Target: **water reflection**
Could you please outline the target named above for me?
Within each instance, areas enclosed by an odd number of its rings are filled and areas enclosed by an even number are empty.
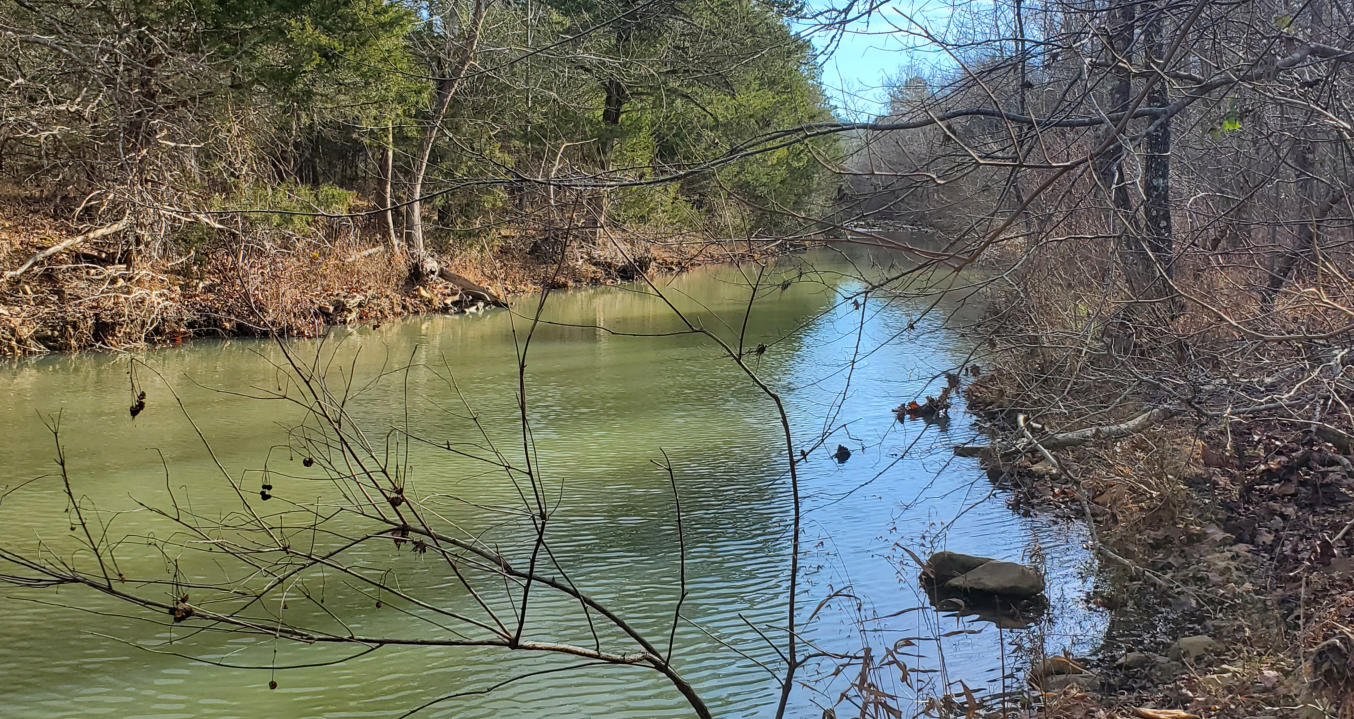
[[[829,655],[882,657],[891,649],[911,670],[908,684],[894,669],[877,675],[882,688],[906,701],[960,681],[979,690],[1000,690],[1014,644],[1046,641],[1054,650],[1094,643],[1102,618],[1082,604],[1084,551],[1079,527],[1009,513],[973,461],[955,459],[948,449],[974,432],[958,403],[948,423],[898,422],[892,408],[938,390],[937,379],[963,356],[962,343],[916,302],[866,294],[841,257],[823,254],[786,261],[755,306],[744,339],[752,366],[784,398],[799,448],[804,507],[804,640]],[[706,337],[688,332],[661,300],[632,287],[553,294],[528,360],[530,418],[543,475],[561,498],[551,536],[570,577],[644,631],[665,637],[678,595],[674,504],[666,473],[654,464],[665,453],[674,468],[683,503],[689,589],[677,635],[677,664],[720,716],[766,717],[775,709],[777,651],[762,638],[784,626],[791,508],[780,427],[772,406]],[[387,648],[338,665],[268,672],[191,663],[166,651],[241,665],[307,664],[352,651],[201,633],[149,623],[88,592],[3,592],[0,665],[7,717],[387,717],[450,693],[487,687],[526,669],[565,668],[565,659],[474,649]],[[0,373],[12,409],[0,416],[2,487],[49,475],[0,502],[0,546],[29,549],[64,532],[64,499],[51,478],[52,439],[33,413],[60,411],[73,482],[128,535],[146,536],[165,531],[134,499],[163,503],[170,488],[203,512],[235,507],[207,453],[163,386],[144,374],[148,407],[134,422],[128,416],[128,361],[115,355],[86,355],[22,362]],[[481,441],[449,378],[499,447],[519,446],[515,352],[528,323],[501,311],[482,317],[427,317],[370,328],[337,328],[326,345],[344,360],[333,365],[358,378],[348,409],[374,432],[404,423],[434,442],[466,447]],[[261,481],[244,470],[272,469],[276,496],[300,501],[316,491],[299,459],[281,446],[300,415],[295,408],[213,390],[277,390],[285,381],[279,350],[267,341],[203,342],[149,354],[143,360],[173,384],[222,463],[246,485]],[[638,670],[603,668],[549,674],[480,696],[434,705],[420,716],[666,717],[690,712],[662,678]],[[1050,611],[1033,628],[1017,634],[931,610],[909,555],[939,548],[1042,563],[1050,582]],[[510,547],[530,536],[530,525],[480,509],[515,501],[501,474],[430,445],[411,447],[410,484],[449,520]],[[751,273],[711,268],[665,281],[664,289],[693,323],[737,345]],[[423,592],[453,607],[469,601],[444,568],[385,543],[361,547],[353,561],[392,569],[409,592]],[[330,580],[324,605],[362,632],[407,631],[410,616],[375,607],[371,597]],[[801,676],[811,687],[795,689],[792,716],[815,716],[842,693],[848,679],[828,661],[816,661]],[[545,603],[528,628],[537,636],[587,641],[575,606]],[[165,572],[165,559],[127,546],[127,569]],[[838,444],[850,452],[849,462],[833,458]],[[206,577],[214,568],[183,567]]]

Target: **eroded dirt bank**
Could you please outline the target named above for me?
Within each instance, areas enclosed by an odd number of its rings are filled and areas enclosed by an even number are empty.
[[[378,228],[328,221],[294,230],[206,226],[207,217],[171,242],[140,240],[157,228],[139,226],[135,217],[98,225],[61,219],[70,208],[0,201],[0,357],[93,349],[126,349],[209,336],[314,335],[333,324],[378,322],[411,314],[475,311],[502,298],[548,286],[554,289],[632,281],[644,274],[681,271],[696,264],[731,260],[776,250],[736,243],[715,243],[684,235],[576,233],[566,238],[530,229],[497,231],[492,238],[436,252],[443,273],[418,283],[408,279],[406,255]]]

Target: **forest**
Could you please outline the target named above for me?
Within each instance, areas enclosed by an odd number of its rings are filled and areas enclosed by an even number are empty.
[[[702,166],[766,132],[828,119],[808,42],[792,34],[785,21],[797,8],[772,2],[549,2],[407,3],[366,0],[83,3],[11,2],[0,19],[5,97],[0,102],[0,168],[7,239],[4,295],[7,354],[123,345],[194,335],[267,331],[305,333],[320,305],[385,288],[386,315],[409,311],[400,282],[437,275],[440,259],[459,258],[473,269],[504,255],[509,266],[554,262],[571,234],[591,234],[590,245],[612,255],[603,236],[672,238],[712,231],[724,236],[766,237],[798,223],[787,211],[821,205],[829,186],[816,153],[835,153],[830,139],[793,143],[705,173]],[[39,231],[55,241],[77,236],[90,266],[40,277],[27,258],[61,243],[33,242]],[[88,310],[65,312],[58,296],[79,297]],[[264,289],[263,276],[289,279]]]
[[[0,599],[70,590],[52,603],[100,617],[142,618],[162,634],[116,633],[156,655],[216,667],[223,692],[253,708],[335,716],[334,676],[371,695],[375,715],[499,716],[523,703],[557,701],[561,715],[798,717],[1354,718],[1354,7],[1336,0],[1063,0],[786,2],[782,0],[130,0],[7,0],[0,20],[0,353],[20,357],[89,349],[126,352],[13,365],[12,446],[0,453],[0,511],[17,529],[0,534]],[[826,68],[863,45],[881,73],[871,86],[836,82]],[[33,717],[57,716],[34,672],[15,691]],[[1013,574],[1019,586],[976,585],[981,572]],[[293,678],[309,694],[253,696]],[[459,671],[449,687],[417,680],[449,666]],[[176,450],[110,459],[137,442]],[[92,446],[88,425],[114,434],[118,448]],[[243,337],[256,344],[184,342]]]

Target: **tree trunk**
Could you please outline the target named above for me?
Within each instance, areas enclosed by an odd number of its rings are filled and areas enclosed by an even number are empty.
[[[393,183],[393,120],[388,120],[383,162],[384,183],[383,204],[385,208],[384,215],[392,256],[398,256],[400,248],[399,236],[395,227],[393,207],[394,202]]]
[[[1118,133],[1115,144],[1105,155],[1097,170],[1098,179],[1111,201],[1108,220],[1111,228],[1122,238],[1121,246],[1128,247],[1138,230],[1131,197],[1123,168],[1126,146],[1122,133]],[[1119,0],[1112,14],[1113,29],[1110,39],[1111,60],[1114,64],[1113,72],[1115,79],[1111,95],[1114,113],[1126,112],[1130,106],[1132,91],[1132,62],[1134,54],[1133,42],[1136,26],[1136,4],[1130,0]]]
[[[1299,203],[1300,221],[1293,244],[1283,252],[1270,274],[1264,294],[1266,304],[1271,303],[1280,290],[1285,286],[1301,262],[1312,262],[1315,257],[1316,244],[1319,236],[1317,211],[1315,165],[1315,145],[1305,132],[1296,142],[1293,153],[1293,161]]]
[[[629,97],[628,89],[622,81],[614,78],[610,78],[604,82],[605,98],[602,118],[605,123],[615,125],[619,123],[624,104],[628,101]]]
[[[1020,171],[1025,159],[1025,143],[1033,134],[1029,127],[1021,127],[1013,139],[1014,151],[1018,161],[1011,169],[1008,182],[1018,207],[1025,208],[1021,212],[1024,229],[1027,235],[1033,237],[1036,231],[1032,220],[1030,208],[1026,206],[1026,198],[1021,181]],[[1023,0],[1015,0],[1014,4],[1016,41],[1018,95],[1018,112],[1022,115],[1028,114],[1028,102],[1027,91],[1031,86],[1028,80],[1028,59],[1026,53],[1026,41],[1024,25]]]
[[[1124,163],[1128,149],[1128,143],[1123,131],[1116,125],[1109,125],[1109,132],[1114,133],[1113,144],[1096,168],[1097,180],[1109,203],[1106,220],[1109,232],[1117,238],[1117,249],[1130,292],[1137,296],[1143,284],[1138,262],[1141,232]],[[1137,25],[1137,12],[1134,0],[1113,0],[1108,41],[1114,81],[1111,91],[1111,103],[1114,113],[1127,112],[1132,101],[1134,42]],[[1135,311],[1130,306],[1117,309],[1105,324],[1103,337],[1114,354],[1130,354],[1135,346]]]
[[[1316,127],[1311,114],[1301,117],[1302,126],[1293,132],[1296,139],[1290,155],[1294,169],[1298,200],[1299,224],[1292,245],[1286,248],[1274,264],[1262,296],[1264,304],[1269,305],[1288,282],[1301,265],[1315,263],[1320,235],[1320,222],[1342,195],[1337,194],[1324,208],[1318,208],[1317,189]],[[1307,9],[1305,26],[1308,36],[1317,39],[1325,39],[1324,4],[1321,0],[1312,0]]]
[[[1146,135],[1144,154],[1144,205],[1142,243],[1141,270],[1149,279],[1146,288],[1147,299],[1162,299],[1170,294],[1169,280],[1173,275],[1173,230],[1170,195],[1171,124],[1169,118],[1164,117],[1155,121]],[[1165,3],[1154,8],[1151,18],[1144,28],[1144,38],[1151,74],[1147,80],[1151,85],[1146,97],[1147,104],[1152,107],[1163,107],[1169,103],[1164,63],[1167,44],[1164,31]]]
[[[426,250],[422,219],[422,202],[423,183],[434,147],[451,100],[455,94],[473,58],[486,8],[484,0],[476,0],[470,20],[466,25],[459,55],[449,72],[438,79],[429,117],[411,173],[411,183],[407,216],[407,230],[410,252],[411,274],[416,280],[437,274],[438,263]],[[452,35],[447,36],[442,59],[447,59],[456,43]]]

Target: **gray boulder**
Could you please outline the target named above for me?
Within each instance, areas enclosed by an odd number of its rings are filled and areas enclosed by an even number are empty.
[[[1185,671],[1186,667],[1181,663],[1177,661],[1167,660],[1163,660],[1156,663],[1151,671],[1152,676],[1159,681],[1164,682],[1174,681],[1178,677]]]
[[[1129,652],[1122,656],[1115,664],[1126,669],[1134,670],[1141,669],[1151,666],[1155,663],[1155,658],[1150,654],[1143,652]]]
[[[988,561],[944,583],[946,589],[967,592],[982,592],[1006,597],[1027,598],[1037,596],[1045,591],[1045,582],[1041,573],[1034,569],[1017,563],[1002,561]]]
[[[926,575],[932,578],[936,583],[941,585],[982,565],[996,560],[991,558],[946,551],[934,553],[927,561],[924,568]]]
[[[1221,649],[1221,645],[1210,637],[1203,635],[1196,635],[1178,639],[1168,650],[1167,655],[1173,660],[1197,663],[1204,661],[1210,658]]]

